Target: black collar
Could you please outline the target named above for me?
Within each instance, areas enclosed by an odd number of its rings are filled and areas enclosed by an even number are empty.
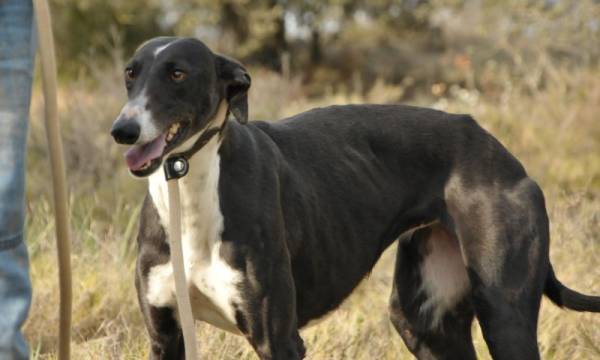
[[[229,116],[229,108],[226,113],[225,118],[222,125],[206,129],[194,144],[188,150],[170,155],[165,161],[163,166],[166,180],[178,179],[186,175],[189,169],[189,160],[192,156],[203,148],[217,133],[220,138],[227,125],[227,120]]]

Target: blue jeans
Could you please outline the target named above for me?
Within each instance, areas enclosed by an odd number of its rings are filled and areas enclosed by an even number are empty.
[[[31,301],[31,289],[27,249],[23,241],[26,145],[35,45],[32,0],[0,0],[0,360],[28,359],[28,349],[27,344],[21,332],[21,328],[27,316]]]

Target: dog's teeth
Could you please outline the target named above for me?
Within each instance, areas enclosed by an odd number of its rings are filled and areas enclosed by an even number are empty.
[[[145,163],[141,166],[140,170],[144,170],[149,167],[151,162],[149,161]]]
[[[167,134],[166,139],[167,142],[171,141],[178,132],[180,127],[180,123],[175,123],[169,127]]]
[[[170,141],[177,133],[179,129],[180,125],[179,123],[175,123],[177,124],[173,124],[169,129],[167,135],[167,141]]]

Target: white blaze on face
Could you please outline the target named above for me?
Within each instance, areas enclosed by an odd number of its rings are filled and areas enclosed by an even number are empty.
[[[157,57],[161,51],[162,52],[165,49],[174,42],[170,42],[162,46],[160,46],[154,50],[154,56]]]
[[[144,88],[137,97],[129,101],[123,108],[119,116],[122,120],[121,121],[136,121],[140,127],[140,135],[135,144],[143,144],[151,141],[158,137],[161,133],[159,129],[156,126],[151,113],[148,109],[148,99]]]

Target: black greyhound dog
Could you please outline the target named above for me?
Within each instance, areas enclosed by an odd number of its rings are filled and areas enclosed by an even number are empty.
[[[132,175],[149,178],[149,189],[141,215],[136,281],[139,300],[151,341],[151,359],[183,359],[185,352],[177,316],[168,240],[168,205],[165,176],[159,169],[164,159],[176,153],[186,154],[190,162],[190,173],[179,181],[182,189],[182,229],[185,263],[195,318],[246,337],[261,359],[300,359],[306,354],[298,329],[336,308],[355,288],[389,245],[399,238],[398,254],[390,305],[390,319],[411,352],[418,358],[475,359],[470,330],[475,315],[494,359],[539,359],[536,332],[541,297],[544,293],[557,305],[579,311],[600,311],[600,298],[580,294],[559,283],[549,261],[549,224],[542,192],[515,157],[469,116],[401,105],[349,105],[316,109],[276,122],[247,122],[247,93],[251,80],[245,68],[237,62],[211,52],[202,42],[189,38],[160,37],[146,42],[138,49],[124,71],[129,100],[112,127],[112,134],[118,143],[132,145],[125,156]],[[230,114],[239,121],[228,121]]]

